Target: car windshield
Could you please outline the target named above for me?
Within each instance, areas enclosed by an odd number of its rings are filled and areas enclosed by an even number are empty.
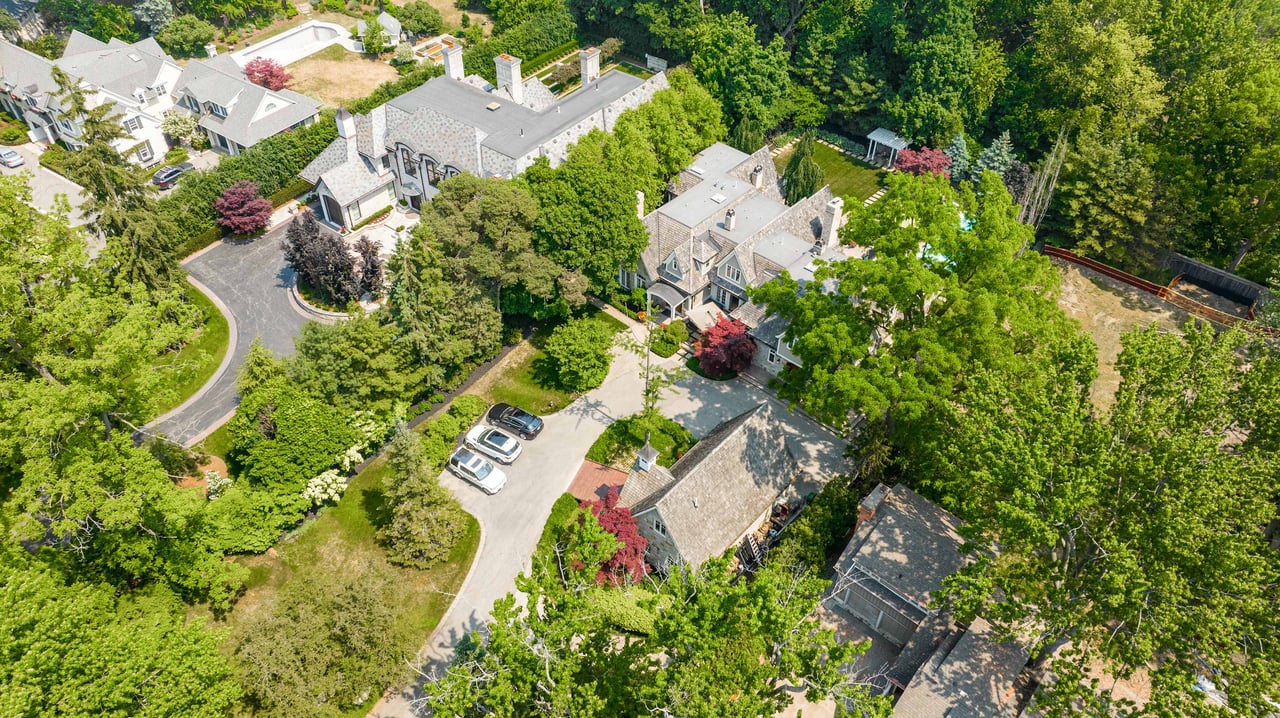
[[[472,467],[474,473],[477,478],[482,480],[488,476],[493,470],[493,465],[485,461],[477,461]]]

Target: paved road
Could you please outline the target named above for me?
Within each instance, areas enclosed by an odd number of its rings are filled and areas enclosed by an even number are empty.
[[[10,147],[17,152],[25,159],[25,165],[15,168],[10,168],[0,165],[0,174],[15,175],[24,172],[29,173],[29,184],[32,190],[32,204],[36,209],[47,213],[51,210],[58,195],[64,195],[71,207],[69,217],[70,223],[74,226],[83,225],[86,220],[80,216],[78,208],[82,201],[80,186],[50,170],[39,165],[38,160],[41,153],[41,147],[33,143]]]
[[[458,639],[491,621],[490,612],[495,600],[515,591],[515,577],[530,567],[532,554],[554,501],[567,490],[590,446],[610,422],[641,410],[641,388],[637,359],[630,353],[618,351],[606,382],[559,413],[546,417],[544,431],[537,439],[524,443],[524,452],[514,465],[505,468],[509,483],[499,494],[490,497],[446,472],[440,479],[482,524],[482,541],[476,563],[455,601],[419,656],[431,671],[444,667]],[[671,416],[700,438],[721,422],[766,401],[777,401],[755,386],[739,381],[713,382],[691,374],[661,404],[662,413]],[[803,416],[786,412],[785,407],[775,402],[775,414],[781,418],[791,448],[804,468],[826,478],[843,469],[843,441]],[[409,691],[383,699],[370,715],[376,718],[413,718],[412,699],[421,696],[419,684]],[[679,355],[666,363],[683,361]]]
[[[290,303],[287,291],[292,271],[286,267],[280,245],[287,224],[252,240],[239,242],[223,241],[184,263],[191,277],[209,289],[233,320],[231,359],[222,366],[212,382],[181,406],[154,422],[151,427],[189,446],[218,425],[239,404],[234,380],[253,339],[258,336],[268,349],[281,356],[293,353],[293,340],[300,332],[305,319]]]

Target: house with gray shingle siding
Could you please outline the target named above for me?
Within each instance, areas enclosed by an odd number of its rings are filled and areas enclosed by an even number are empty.
[[[439,181],[465,171],[481,177],[514,177],[544,156],[553,167],[563,162],[569,146],[594,128],[610,132],[620,112],[647,101],[659,90],[669,86],[662,72],[645,80],[622,72],[608,72],[567,95],[556,97],[537,77],[522,78],[519,59],[504,54],[495,58],[498,80],[495,85],[476,75],[464,76],[460,46],[444,43],[445,74],[369,112],[339,121],[339,139],[300,174],[317,186],[325,219],[333,224],[349,226],[370,211],[361,197],[382,197],[377,193],[388,186],[395,199],[417,210],[436,194]],[[585,50],[583,63],[592,60]]]
[[[651,447],[642,450],[620,493],[619,504],[628,507],[637,522],[639,532],[647,539],[646,561],[658,571],[683,563],[695,568],[741,543],[770,520],[773,508],[795,481],[801,470],[767,404],[762,404],[722,423],[668,469],[657,464]]]

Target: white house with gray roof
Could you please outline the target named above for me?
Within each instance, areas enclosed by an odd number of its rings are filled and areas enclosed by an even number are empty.
[[[608,72],[567,95],[556,97],[537,77],[522,78],[519,59],[505,54],[495,58],[497,85],[475,75],[464,76],[460,46],[446,43],[444,50],[445,74],[363,115],[339,115],[339,138],[299,174],[316,185],[325,219],[335,225],[350,226],[392,201],[401,201],[416,209],[436,194],[439,181],[464,171],[482,177],[514,177],[545,156],[554,167],[564,160],[569,146],[593,129],[611,130],[620,114],[649,100],[655,92],[668,86],[664,73],[643,79],[621,72]],[[585,70],[599,60],[588,49],[580,54]]]
[[[214,149],[233,155],[272,135],[311,123],[319,116],[319,102],[290,90],[272,91],[250,82],[232,56],[219,56],[180,67],[151,37],[131,44],[115,39],[105,43],[74,31],[61,58],[53,62],[0,39],[0,108],[26,121],[32,141],[48,144],[60,141],[73,150],[82,146],[78,119],[60,117],[63,111],[54,95],[57,90],[51,71],[56,66],[80,81],[92,104],[112,103],[129,136],[116,143],[116,149],[144,166],[158,162],[169,147],[161,129],[164,111],[179,107],[196,114]]]
[[[220,55],[204,61],[192,61],[185,69],[173,90],[177,105],[197,115],[200,126],[208,136],[212,147],[217,151],[230,155],[235,155],[265,139],[279,133],[310,124],[317,119],[320,109],[318,101],[288,89],[273,91],[249,81],[233,57],[229,55]]]
[[[398,19],[384,11],[375,18],[375,22],[381,26],[385,33],[387,46],[393,48],[403,39],[402,25]],[[357,23],[355,31],[356,35],[363,40],[369,26],[366,20],[361,19]]]
[[[768,404],[763,403],[719,425],[668,469],[656,463],[656,452],[646,444],[620,492],[618,504],[629,508],[636,520],[639,532],[647,539],[646,562],[661,572],[674,565],[685,564],[695,568],[741,543],[768,522],[774,506],[795,481],[801,471]]]
[[[843,223],[843,202],[827,187],[792,206],[786,206],[767,146],[749,155],[719,142],[700,152],[671,185],[675,197],[642,218],[651,239],[635,268],[620,267],[619,284],[626,290],[644,288],[657,309],[674,317],[685,317],[702,330],[747,303],[746,290],[772,280],[786,270],[794,279],[812,279],[815,259],[831,260],[844,258],[837,234]]]
[[[163,112],[173,107],[172,92],[183,71],[151,37],[131,44],[115,39],[105,43],[73,30],[61,59],[51,61],[0,39],[0,108],[26,122],[31,141],[48,144],[61,140],[71,149],[82,147],[80,119],[62,117],[64,109],[54,95],[58,89],[53,77],[53,68],[57,67],[79,81],[91,106],[113,105],[128,136],[114,144],[116,149],[143,166],[158,162],[168,148],[160,128]]]

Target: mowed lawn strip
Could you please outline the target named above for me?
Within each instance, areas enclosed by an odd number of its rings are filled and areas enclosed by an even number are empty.
[[[228,349],[230,334],[227,319],[204,293],[192,286],[187,286],[187,294],[193,304],[199,308],[205,317],[204,324],[198,329],[195,337],[178,351],[161,354],[145,371],[171,369],[166,384],[157,395],[157,399],[151,408],[152,417],[159,416],[182,404],[209,380],[220,365]]]
[[[833,194],[851,200],[856,200],[860,203],[873,195],[884,183],[883,178],[886,172],[820,143],[814,142],[814,159],[823,170],[826,183],[831,185]],[[795,146],[793,145],[774,158],[778,173],[783,173]]]

